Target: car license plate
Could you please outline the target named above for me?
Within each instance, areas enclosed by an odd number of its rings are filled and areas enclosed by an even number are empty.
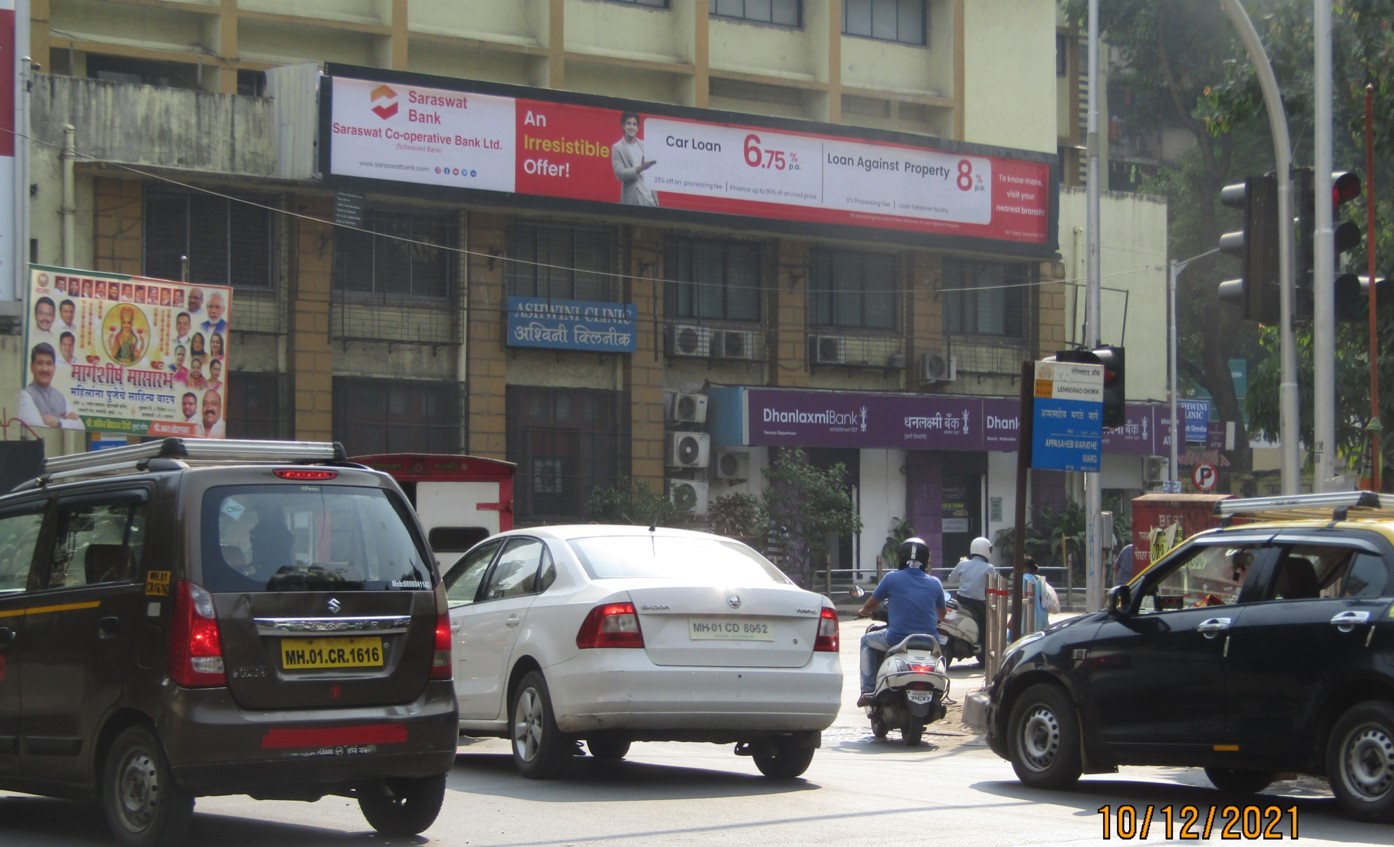
[[[770,621],[753,619],[708,618],[691,618],[689,622],[689,640],[774,641],[774,626]]]
[[[931,702],[935,692],[920,690],[910,690],[906,692],[909,702],[916,704],[923,704]]]
[[[285,638],[281,640],[282,666],[287,670],[364,667],[380,667],[384,664],[382,637],[340,637],[336,638]]]

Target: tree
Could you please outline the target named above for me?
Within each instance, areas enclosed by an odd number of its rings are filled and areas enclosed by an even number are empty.
[[[645,482],[623,479],[614,487],[600,487],[593,489],[588,502],[588,509],[591,520],[602,523],[680,527],[689,522],[686,514],[667,498],[649,488]]]
[[[846,467],[840,462],[823,471],[812,465],[804,451],[797,449],[780,450],[770,467],[763,469],[764,484],[763,495],[764,507],[772,524],[783,537],[785,545],[785,568],[791,578],[805,586],[811,586],[813,570],[827,563],[831,543],[840,536],[854,534],[861,530],[862,523],[849,493]]]

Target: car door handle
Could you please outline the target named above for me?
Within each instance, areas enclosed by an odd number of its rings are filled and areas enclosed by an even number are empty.
[[[1197,626],[1196,630],[1207,638],[1213,638],[1217,635],[1230,629],[1232,619],[1228,617],[1218,617],[1205,620]]]
[[[1369,610],[1345,610],[1333,616],[1329,622],[1343,632],[1352,632],[1356,626],[1369,623],[1370,617]]]
[[[110,616],[99,619],[98,624],[98,634],[100,639],[105,640],[109,640],[116,637],[120,628],[120,619],[114,616]]]
[[[8,627],[0,627],[0,643],[8,643],[13,641],[16,637],[15,631]]]
[[[505,623],[510,628],[518,626],[521,622],[521,620],[517,614],[510,614]]]

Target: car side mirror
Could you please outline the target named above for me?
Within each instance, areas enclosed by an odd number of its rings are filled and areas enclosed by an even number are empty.
[[[848,593],[851,599],[855,600],[859,600],[863,599],[866,593],[864,589],[861,586],[855,585],[849,589]]]
[[[1132,604],[1132,595],[1130,586],[1126,584],[1113,586],[1108,592],[1105,607],[1110,614],[1116,616],[1126,616]]]

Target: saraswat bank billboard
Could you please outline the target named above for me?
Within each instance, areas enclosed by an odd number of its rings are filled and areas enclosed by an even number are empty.
[[[665,106],[330,64],[322,92],[321,167],[327,177],[417,184],[434,190],[484,192],[483,200],[602,211],[596,204],[645,206],[645,217],[709,221],[711,215],[759,219],[777,230],[846,234],[847,226],[868,230],[887,240],[964,245],[964,239],[982,240],[982,249],[1030,255],[1052,255],[1057,245],[1058,188],[1053,155],[947,142],[934,146],[920,136]]]

